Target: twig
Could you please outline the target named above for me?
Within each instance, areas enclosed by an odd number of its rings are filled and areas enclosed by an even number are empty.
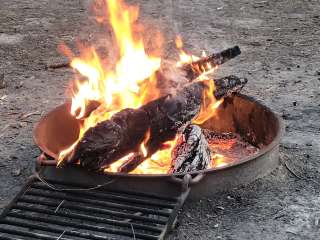
[[[12,125],[10,124],[8,124],[4,126],[0,131],[0,136],[1,138],[4,134],[4,131]]]
[[[319,182],[313,179],[306,177],[304,177],[300,176],[293,171],[288,165],[286,162],[282,162],[288,171],[292,174],[297,178],[299,179],[313,182],[317,184],[320,184]]]
[[[24,114],[18,118],[21,120],[25,119],[33,115],[38,115],[42,114],[38,111],[33,111],[35,112],[32,112]]]
[[[58,188],[53,185],[49,183],[44,179],[40,176],[38,172],[36,172],[35,175],[38,179],[39,180],[48,187],[53,190],[58,191],[88,191],[98,189],[112,183],[116,181],[116,179],[113,179],[109,181],[102,184],[97,185],[93,187],[87,188]]]
[[[66,200],[62,200],[55,210],[54,213],[57,213],[65,201]]]
[[[66,63],[59,63],[51,64],[46,66],[46,69],[55,69],[64,68],[68,68],[70,67],[70,63],[68,62],[64,62]]]
[[[58,240],[60,240],[67,230],[64,230],[57,239]]]
[[[297,178],[300,179],[307,179],[305,178],[304,178],[298,175],[288,166],[287,162],[283,162],[283,163],[288,171]]]
[[[136,239],[135,233],[132,223],[131,225],[130,223],[133,234],[134,240]]]

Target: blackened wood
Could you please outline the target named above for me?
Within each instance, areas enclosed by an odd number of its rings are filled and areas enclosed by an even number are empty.
[[[205,136],[202,132],[202,130],[199,126],[195,125],[188,125],[183,132],[179,138],[172,152],[172,162],[170,172],[173,173],[184,173],[188,172],[201,170],[206,169],[210,166],[211,158],[211,152],[207,141],[206,140]]]
[[[112,116],[111,120],[104,121],[89,129],[76,147],[71,160],[80,160],[81,165],[86,167],[88,169],[97,170],[117,160],[133,151],[138,149],[146,134],[150,123],[146,112],[140,109],[125,109]]]
[[[118,168],[118,172],[122,172],[127,173],[132,171],[133,170],[143,162],[147,158],[142,154],[144,153],[139,152],[135,152],[131,157]]]
[[[88,169],[97,170],[109,165],[131,152],[137,152],[148,131],[150,131],[150,137],[146,144],[148,155],[151,155],[161,148],[162,144],[167,141],[174,139],[177,132],[180,127],[189,122],[199,113],[203,98],[203,93],[207,86],[204,82],[195,82],[183,88],[174,95],[168,95],[150,102],[137,109],[125,109],[115,114],[111,119],[100,123],[87,131],[76,147],[71,157],[71,162],[79,160],[81,165]],[[233,93],[232,89],[222,91],[218,88],[214,91],[224,92],[226,95],[219,94],[220,97],[225,97]],[[226,87],[233,86],[238,92],[240,88],[237,86],[225,84],[220,85]],[[247,79],[239,79],[238,84],[245,85]]]
[[[230,95],[235,92],[240,92],[241,90],[247,82],[247,79],[245,78],[240,78],[236,76],[232,75],[229,76],[214,80],[215,88],[214,94],[216,98],[216,99],[220,99]]]
[[[237,46],[236,46],[226,49],[221,52],[210,55],[212,56],[202,58],[197,61],[191,63],[184,66],[183,67],[187,74],[187,78],[191,81],[196,78],[203,73],[224,63],[236,57],[241,54],[241,49]]]
[[[46,66],[46,69],[56,69],[63,68],[67,68],[71,67],[70,62],[62,62],[64,63],[59,63],[51,64]]]

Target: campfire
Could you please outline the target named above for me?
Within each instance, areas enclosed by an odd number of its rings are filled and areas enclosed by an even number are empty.
[[[36,166],[36,171],[13,200],[9,203],[0,216],[0,239],[163,239],[176,224],[178,214],[187,198],[191,200],[214,198],[216,193],[242,184],[246,184],[269,173],[279,165],[279,142],[283,127],[279,118],[267,107],[253,98],[240,93],[248,80],[232,75],[216,79],[213,75],[216,69],[226,62],[240,55],[240,48],[236,46],[214,53],[198,57],[185,53],[181,36],[175,36],[175,51],[170,51],[170,57],[164,57],[162,53],[164,36],[145,31],[138,19],[138,8],[126,5],[122,0],[100,0],[96,6],[98,24],[110,26],[109,42],[103,47],[93,44],[80,44],[80,53],[76,54],[63,44],[60,49],[70,58],[68,63],[49,66],[54,68],[71,67],[75,73],[68,90],[70,94],[68,100],[41,118],[34,130],[34,140],[42,151]],[[149,45],[147,39],[153,43]]]
[[[248,81],[233,75],[218,79],[213,79],[212,74],[220,65],[237,56],[241,53],[240,48],[236,46],[208,56],[204,52],[202,57],[188,55],[183,49],[183,41],[179,35],[175,40],[177,53],[179,57],[177,60],[165,59],[158,55],[147,50],[144,41],[145,33],[141,32],[141,24],[137,22],[139,8],[127,5],[122,1],[110,0],[103,2],[104,13],[96,18],[99,23],[107,22],[112,31],[112,51],[109,55],[117,56],[111,59],[97,51],[94,45],[81,48],[79,56],[74,55],[66,45],[61,48],[70,58],[70,65],[75,71],[75,77],[72,83],[72,94],[69,112],[79,123],[78,133],[72,144],[60,149],[56,157],[56,164],[60,167],[72,164],[78,164],[90,170],[109,172],[120,172],[136,174],[148,174],[179,173],[221,167],[250,154],[257,152],[258,148],[251,145],[242,139],[238,134],[213,132],[201,126],[215,116],[216,110],[223,102],[225,98],[230,97],[239,92]]]

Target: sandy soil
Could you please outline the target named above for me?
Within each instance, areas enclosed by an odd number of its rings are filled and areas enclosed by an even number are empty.
[[[285,119],[286,132],[281,142],[281,161],[295,171],[299,178],[293,175],[282,165],[271,174],[248,185],[218,195],[213,199],[207,199],[194,203],[187,203],[179,219],[179,228],[170,235],[170,239],[319,239],[320,229],[319,221],[320,217],[319,173],[320,169],[320,64],[320,0],[273,0],[267,1],[233,0],[169,1],[141,1],[140,4],[143,17],[155,17],[162,27],[167,30],[168,39],[179,32],[186,41],[187,48],[198,54],[202,48],[212,52],[237,43],[244,52],[238,59],[227,64],[217,72],[216,76],[221,76],[231,73],[247,77],[250,81],[244,92],[263,101]],[[6,87],[0,90],[0,205],[1,209],[11,199],[34,169],[34,162],[39,152],[32,140],[32,128],[43,113],[65,100],[64,89],[72,75],[70,70],[62,69],[51,71],[44,69],[48,62],[58,62],[64,59],[56,50],[58,43],[62,41],[71,45],[78,35],[89,36],[95,33],[87,19],[87,2],[75,0],[32,0],[26,1],[0,0],[0,87],[3,73]]]

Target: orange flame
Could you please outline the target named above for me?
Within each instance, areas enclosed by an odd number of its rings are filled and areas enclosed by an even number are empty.
[[[146,97],[146,91],[154,91],[153,97],[156,98],[158,95],[155,87],[153,74],[160,68],[161,58],[154,56],[150,56],[146,54],[142,38],[134,36],[135,22],[138,16],[138,12],[137,8],[131,8],[125,5],[122,0],[108,0],[106,3],[109,16],[109,20],[115,36],[116,42],[119,52],[119,58],[115,65],[114,69],[110,70],[105,69],[99,56],[93,47],[86,49],[84,56],[73,58],[71,62],[71,66],[87,79],[84,81],[75,81],[75,85],[77,89],[72,98],[71,114],[80,119],[84,117],[88,104],[92,101],[97,101],[101,103],[100,107],[86,118],[81,128],[78,140],[70,147],[59,154],[59,164],[71,152],[76,144],[83,136],[86,131],[100,122],[109,119],[113,113],[119,111],[124,108],[137,108],[147,101],[152,99]]]

